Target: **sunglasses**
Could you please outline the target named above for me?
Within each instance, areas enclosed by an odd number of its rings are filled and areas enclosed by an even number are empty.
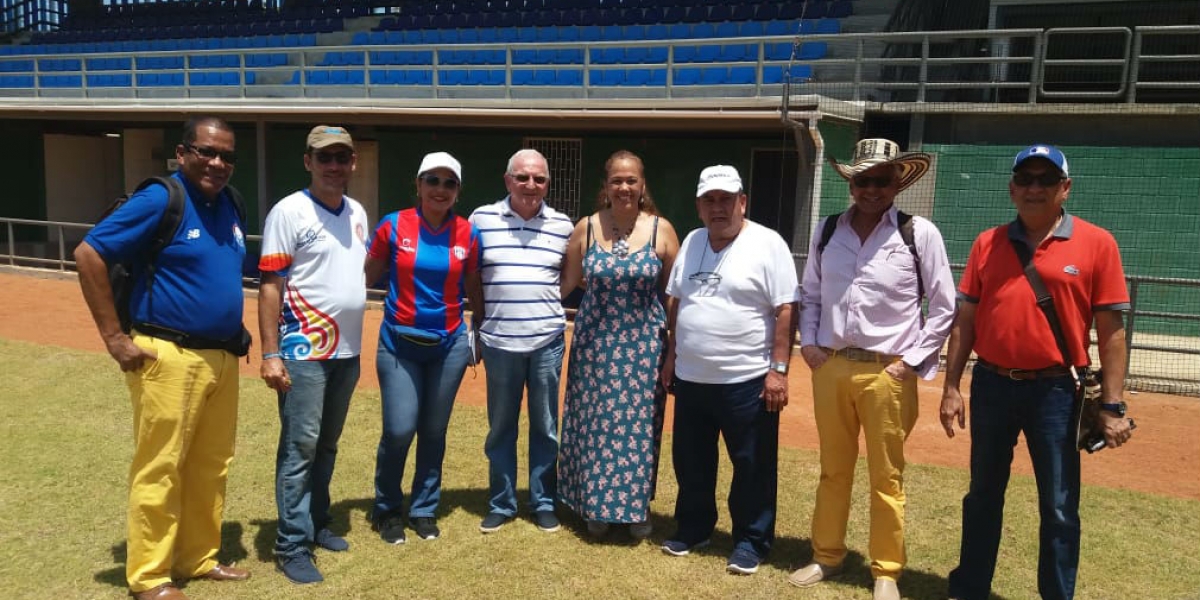
[[[510,174],[512,178],[521,183],[526,183],[531,179],[538,185],[543,185],[548,181],[548,177],[539,175],[535,176],[530,176],[532,175],[521,173],[523,174]]]
[[[234,165],[237,160],[237,154],[233,151],[219,151],[209,147],[197,146],[190,144],[183,144],[184,148],[192,152],[204,160],[211,161],[219,157],[222,161],[228,165]]]
[[[891,176],[877,176],[873,177],[864,175],[857,175],[853,177],[853,182],[856,187],[870,187],[872,186],[880,188],[888,187],[895,179]]]
[[[348,165],[353,158],[353,153],[345,151],[331,153],[327,152],[314,152],[312,155],[317,162],[321,164],[328,164],[335,161],[340,165]]]
[[[688,280],[694,282],[706,285],[719,284],[722,278],[719,273],[713,272],[707,272],[699,271],[701,272],[696,272],[688,276]]]
[[[436,175],[428,175],[420,178],[424,183],[432,187],[436,187],[440,185],[445,189],[450,190],[455,190],[459,188],[460,183],[457,179],[449,178],[442,179]]]
[[[1058,186],[1066,178],[1057,173],[1051,172],[1045,172],[1040,175],[1034,175],[1023,171],[1013,172],[1012,182],[1019,187],[1029,187],[1035,182],[1044,188],[1048,188]]]

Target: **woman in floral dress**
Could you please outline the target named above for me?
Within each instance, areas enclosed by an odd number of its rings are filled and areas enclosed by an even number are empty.
[[[558,494],[561,501],[586,520],[590,534],[603,536],[611,524],[629,524],[631,536],[642,540],[651,533],[649,504],[654,495],[666,393],[658,377],[665,339],[666,314],[659,298],[680,243],[671,224],[659,215],[646,186],[642,159],[627,151],[617,151],[605,163],[605,181],[598,198],[598,212],[579,221],[572,236],[562,274],[563,297],[582,283],[586,288],[574,322],[560,449]]]

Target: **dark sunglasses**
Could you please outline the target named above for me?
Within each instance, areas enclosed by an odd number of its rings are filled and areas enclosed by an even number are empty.
[[[346,151],[329,153],[327,152],[314,152],[312,155],[317,162],[321,164],[328,164],[335,161],[340,165],[348,165],[351,161],[353,157],[353,153]]]
[[[1012,182],[1019,187],[1029,187],[1035,182],[1044,188],[1048,188],[1057,186],[1066,178],[1057,173],[1051,172],[1045,172],[1040,175],[1034,175],[1027,172],[1019,171],[1013,173]]]
[[[694,282],[707,285],[719,284],[722,278],[719,273],[713,272],[707,272],[699,271],[688,276],[688,280]]]
[[[526,183],[531,179],[538,185],[543,185],[548,181],[548,177],[539,175],[537,176],[531,176],[530,174],[511,174],[512,178],[521,183]]]
[[[219,157],[225,163],[229,165],[234,165],[237,160],[237,156],[235,152],[231,151],[219,151],[209,147],[197,146],[190,144],[184,144],[185,149],[189,150],[201,158],[210,161],[214,160]]]
[[[436,175],[427,175],[420,178],[424,183],[432,187],[436,187],[440,185],[445,189],[450,190],[455,190],[459,188],[460,183],[457,179],[449,178],[442,179]]]
[[[894,178],[891,176],[877,176],[873,177],[864,175],[857,175],[853,177],[853,181],[856,187],[870,187],[872,186],[880,188],[888,187],[893,182]]]

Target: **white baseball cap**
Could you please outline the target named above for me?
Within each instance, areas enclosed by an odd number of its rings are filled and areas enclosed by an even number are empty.
[[[425,155],[420,164],[417,174],[419,176],[438,168],[445,168],[451,170],[457,178],[461,181],[462,179],[460,162],[447,152],[433,152]]]
[[[734,167],[726,165],[714,165],[706,168],[701,172],[698,183],[696,195],[697,199],[712,190],[720,190],[732,193],[740,193],[743,189],[742,181],[738,172]]]

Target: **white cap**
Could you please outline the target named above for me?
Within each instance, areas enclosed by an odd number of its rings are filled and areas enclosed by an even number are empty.
[[[447,152],[434,152],[424,156],[417,173],[418,176],[429,172],[438,168],[445,168],[451,170],[457,178],[461,181],[462,179],[460,162]]]
[[[742,181],[738,172],[734,167],[726,165],[714,165],[706,168],[700,173],[696,195],[697,199],[712,190],[720,190],[732,193],[738,193],[743,190]]]

